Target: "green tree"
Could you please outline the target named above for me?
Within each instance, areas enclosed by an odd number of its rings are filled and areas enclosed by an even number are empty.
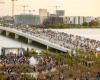
[[[86,26],[88,26],[88,24],[89,23],[85,22],[81,25]]]
[[[96,20],[91,20],[93,21],[89,22],[89,26],[99,26],[99,22]]]

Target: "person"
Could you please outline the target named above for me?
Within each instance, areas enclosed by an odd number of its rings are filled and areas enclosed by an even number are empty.
[[[98,79],[96,80],[100,80],[100,72],[97,72],[96,78]]]
[[[64,80],[64,76],[63,73],[61,73],[59,79],[60,80]]]

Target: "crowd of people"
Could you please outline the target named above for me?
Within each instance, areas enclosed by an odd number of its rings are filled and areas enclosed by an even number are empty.
[[[51,80],[55,80],[55,76],[57,80],[58,77],[57,72],[58,63],[57,60],[56,60],[49,56],[43,55],[35,55],[31,56],[33,57],[37,60],[38,64],[34,65],[30,64],[29,59],[32,57],[25,57],[24,55],[22,56],[18,56],[12,53],[12,54],[7,55],[5,56],[1,56],[0,59],[0,73],[2,73],[6,75],[9,74],[8,76],[8,80],[22,80],[20,79],[24,76],[22,75],[26,75],[28,78],[32,78],[33,79],[34,77],[34,80],[48,80],[46,79],[51,78]],[[62,76],[61,75],[61,80],[63,80],[62,78],[64,77]]]
[[[7,80],[26,80],[24,79],[29,80],[65,80],[70,79],[71,73],[70,73],[71,71],[76,72],[78,71],[73,71],[71,67],[67,67],[69,66],[66,64],[65,65],[63,61],[60,61],[60,62],[53,57],[54,56],[46,55],[40,55],[34,54],[31,56],[34,57],[38,62],[38,64],[34,65],[29,64],[29,60],[31,57],[25,57],[24,55],[22,56],[14,56],[14,54],[9,54],[9,56],[6,56],[2,57],[1,55],[0,62],[0,75],[2,74],[7,75]],[[75,74],[73,73],[72,72],[73,76],[78,76],[76,77],[77,78],[73,77],[73,80],[76,80],[78,77],[80,80],[80,76],[83,76],[83,74],[86,75],[86,73],[79,73]],[[100,72],[98,72],[96,76],[99,80],[100,78]],[[82,78],[86,78],[85,76]]]
[[[25,64],[29,63],[27,59],[25,58],[27,57],[21,56],[23,57],[18,57],[13,54],[9,55],[8,55],[4,57],[0,58],[0,64],[6,65],[7,63],[7,65],[10,64]]]
[[[12,55],[14,54],[9,54],[9,55],[1,57],[0,58],[0,75],[1,73],[6,74],[8,74],[7,80],[23,80],[22,78],[26,77],[25,76],[31,80],[67,80],[67,78],[65,78],[70,72],[70,70],[69,69],[69,73],[65,73],[67,72],[63,70],[68,70],[63,67],[67,66],[62,62],[62,63],[54,59],[53,57],[45,55],[34,55],[34,56],[38,62],[38,64],[33,66],[29,64],[29,58],[31,57],[25,57],[24,55],[20,56]],[[22,26],[22,27],[20,26],[16,26],[18,27],[14,27],[14,29],[18,29],[17,30],[22,32],[27,33],[34,36],[50,42],[58,45],[65,48],[71,49],[80,48],[85,49],[94,50],[98,47],[100,47],[100,41],[97,41],[92,39],[86,38],[79,36],[74,35],[65,33],[63,32],[53,31],[49,29],[38,29],[34,28],[27,26],[29,27]],[[99,79],[100,79],[100,73],[99,71],[96,77]],[[79,75],[82,75],[82,73],[79,73]],[[72,79],[75,80],[77,79]]]
[[[83,37],[77,35],[69,34],[63,32],[53,31],[49,29],[38,29],[30,27],[24,27],[26,26],[20,27],[22,26],[17,26],[16,29],[25,33],[27,33],[34,36],[41,38],[50,42],[58,45],[65,48],[72,49],[80,48],[85,49],[94,50],[99,47],[100,47],[100,41],[95,40]]]

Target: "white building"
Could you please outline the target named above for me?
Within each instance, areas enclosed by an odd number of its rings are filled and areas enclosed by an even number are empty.
[[[63,10],[56,10],[56,15],[60,17],[64,17],[65,13],[65,11]]]
[[[84,22],[84,17],[82,16],[80,16],[80,18],[79,22],[80,20],[79,24],[83,24]]]
[[[90,22],[96,18],[90,16],[86,16],[85,18],[84,16],[84,22]]]
[[[44,20],[48,17],[48,14],[47,9],[39,9],[40,22],[40,24],[43,24]]]
[[[68,16],[66,20],[68,21],[64,21],[68,23],[66,24],[83,24],[85,22],[90,22],[96,18],[89,16],[83,17],[85,16]]]

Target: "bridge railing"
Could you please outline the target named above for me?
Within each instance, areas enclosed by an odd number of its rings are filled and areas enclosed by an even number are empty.
[[[20,30],[19,31],[16,29],[5,27],[0,26],[0,29],[13,33],[18,34],[16,35],[24,36],[24,37],[32,40],[47,46],[50,47],[57,49],[61,51],[66,52],[70,50],[68,48],[64,48],[64,47],[57,44],[55,44],[51,42],[41,38],[34,36],[30,34],[25,33]]]

